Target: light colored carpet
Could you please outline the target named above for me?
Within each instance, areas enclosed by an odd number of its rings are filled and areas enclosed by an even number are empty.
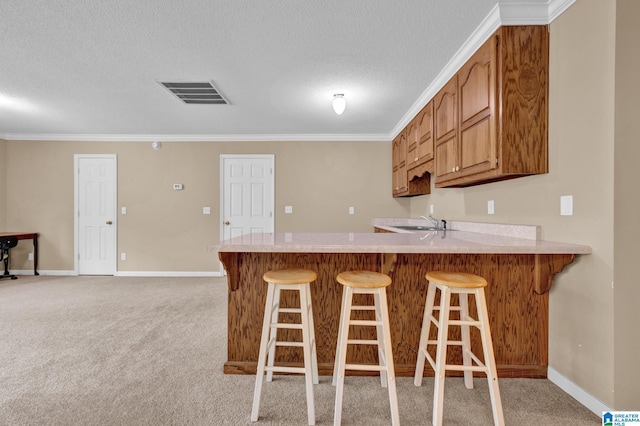
[[[226,356],[226,280],[222,278],[158,278],[21,276],[17,281],[0,280],[0,425],[249,425],[255,376],[223,375],[222,369]],[[506,423],[510,425],[600,425],[600,419],[548,380],[534,379],[500,379],[500,385]],[[264,385],[259,425],[306,425],[306,405],[303,378],[294,376],[278,377]],[[343,425],[390,425],[389,405],[386,392],[375,377],[346,377]],[[493,423],[486,380],[476,377],[476,390],[467,390],[460,379],[447,379],[444,418],[446,425],[484,425]],[[433,378],[425,378],[422,387],[414,387],[411,378],[399,378],[397,388],[401,422],[405,425],[430,425]],[[335,390],[330,383],[330,377],[323,377],[315,388],[316,424],[332,424]]]

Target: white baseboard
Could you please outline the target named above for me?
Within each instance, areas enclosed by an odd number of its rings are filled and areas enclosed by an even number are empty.
[[[76,271],[70,270],[42,270],[38,269],[39,275],[43,275],[66,276],[70,276],[77,275]],[[27,276],[29,275],[33,276],[34,274],[33,269],[28,269],[26,270],[10,270],[10,273],[17,275],[23,276],[23,275]]]
[[[219,277],[223,275],[219,272],[213,271],[118,271],[114,276],[129,277]]]
[[[603,412],[613,410],[609,407],[608,407],[601,401],[567,378],[551,367],[548,367],[547,377],[551,382],[555,384],[599,417],[601,417]]]
[[[114,276],[131,277],[220,277],[224,275],[220,272],[214,271],[117,271]],[[38,270],[39,275],[66,276],[76,276],[78,275],[77,271],[71,270]],[[33,269],[29,270],[10,270],[10,273],[17,275],[33,275]]]

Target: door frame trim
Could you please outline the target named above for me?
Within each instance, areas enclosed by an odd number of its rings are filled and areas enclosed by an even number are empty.
[[[114,204],[113,202],[114,210],[113,212],[115,233],[114,238],[113,253],[114,265],[113,276],[117,275],[118,267],[117,249],[118,245],[117,236],[118,238],[118,222],[117,217],[118,207],[117,203],[118,199],[117,191],[118,187],[118,169],[117,154],[74,154],[74,167],[73,171],[74,177],[74,271],[74,275],[79,275],[79,187],[78,179],[79,175],[79,160],[87,158],[108,159],[112,159],[115,163],[113,188]]]
[[[220,158],[219,167],[220,171],[219,180],[219,193],[219,216],[220,220],[219,227],[219,240],[222,241],[224,234],[224,183],[224,159],[269,159],[272,167],[271,180],[272,191],[271,198],[272,209],[273,213],[271,217],[271,227],[274,233],[275,231],[275,171],[275,154],[220,154]],[[220,273],[226,276],[222,263],[220,261]]]

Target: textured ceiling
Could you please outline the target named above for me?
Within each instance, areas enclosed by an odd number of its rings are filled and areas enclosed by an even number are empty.
[[[220,137],[247,139],[274,138],[325,139],[389,138],[462,46],[500,3],[511,6],[516,0],[348,0],[241,0],[116,0],[97,2],[82,0],[0,0],[0,136],[6,139],[43,138],[135,138],[213,139]],[[211,81],[232,105],[187,105],[177,100],[157,81]],[[333,93],[344,93],[348,101],[346,112],[338,117],[330,107]],[[531,0],[519,3],[543,5],[549,11],[547,0]]]

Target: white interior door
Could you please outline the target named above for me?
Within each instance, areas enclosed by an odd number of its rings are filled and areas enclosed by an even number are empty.
[[[249,233],[260,232],[274,232],[274,155],[221,155],[221,204],[221,238],[226,239]]]
[[[116,210],[117,198],[116,190],[117,186],[116,155],[77,155],[75,159],[77,172],[76,177],[76,197],[77,239],[76,244],[78,273],[82,275],[115,275],[116,269],[116,254],[117,218]]]

